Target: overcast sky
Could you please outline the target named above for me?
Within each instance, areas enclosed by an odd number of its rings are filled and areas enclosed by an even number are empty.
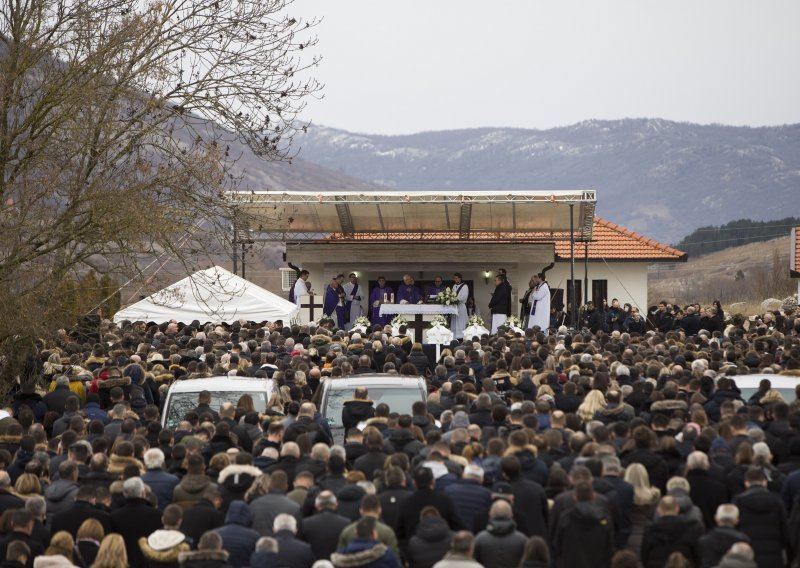
[[[362,132],[388,134],[488,126],[543,128],[561,126],[592,118],[657,117],[682,121],[744,125],[770,125],[800,122],[800,0],[547,0],[296,0],[289,12],[303,16],[316,15],[325,18],[318,28],[319,52],[325,57],[315,75],[326,84],[322,101],[310,101],[305,117],[316,123]]]

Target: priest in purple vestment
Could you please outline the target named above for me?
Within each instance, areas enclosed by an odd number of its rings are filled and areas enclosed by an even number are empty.
[[[326,286],[323,307],[324,314],[330,316],[334,321],[337,328],[343,329],[346,322],[345,309],[345,292],[341,284],[344,279],[344,275],[340,274],[332,279],[330,283]]]
[[[415,285],[413,277],[407,274],[403,278],[403,284],[400,286],[396,296],[396,303],[401,304],[403,303],[412,304],[422,303],[423,298],[421,290]]]
[[[371,291],[370,298],[370,322],[374,325],[378,325],[385,326],[391,322],[392,316],[388,315],[384,316],[380,316],[380,306],[385,303],[394,303],[394,291],[391,287],[387,286],[385,277],[381,276],[377,279],[378,286]]]
[[[443,284],[443,280],[441,276],[436,276],[434,279],[434,284],[426,288],[426,297],[428,300],[432,300],[440,293],[444,291],[447,287]]]

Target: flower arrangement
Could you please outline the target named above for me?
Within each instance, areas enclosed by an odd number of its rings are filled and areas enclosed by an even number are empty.
[[[408,321],[404,316],[400,315],[396,315],[391,321],[391,326],[394,327],[406,326],[408,325]]]
[[[476,315],[473,315],[468,318],[467,322],[468,326],[477,326],[482,327],[486,326],[484,321],[480,316]]]
[[[434,300],[436,304],[448,306],[455,306],[459,304],[458,296],[449,286],[446,289],[439,293],[437,295]]]
[[[323,314],[316,322],[317,327],[326,326],[326,325],[335,324],[335,321],[332,316],[325,314]]]
[[[512,315],[507,317],[507,318],[503,324],[504,327],[511,328],[522,328],[522,321],[517,317]]]
[[[434,315],[430,322],[431,327],[447,327],[447,320],[442,314]]]
[[[362,315],[357,318],[354,322],[354,326],[358,326],[366,328],[369,328],[371,325],[370,321],[367,317]]]

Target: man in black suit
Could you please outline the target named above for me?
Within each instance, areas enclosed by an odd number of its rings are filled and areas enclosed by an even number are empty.
[[[51,528],[52,535],[64,529],[68,532],[75,538],[78,530],[83,522],[90,518],[96,519],[103,527],[105,534],[111,533],[110,515],[96,507],[96,487],[93,485],[82,485],[76,495],[76,500],[72,506],[68,509],[58,513],[53,518]]]
[[[315,498],[315,508],[317,513],[303,520],[297,537],[309,544],[315,557],[319,559],[329,558],[332,553],[336,551],[339,536],[343,529],[351,523],[350,519],[336,513],[338,503],[334,494],[330,491],[323,491]]]

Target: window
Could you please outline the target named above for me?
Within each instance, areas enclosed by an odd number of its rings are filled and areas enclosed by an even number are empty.
[[[608,287],[607,280],[603,279],[601,280],[592,280],[592,285],[591,298],[594,303],[596,307],[601,307],[603,300],[608,300]]]
[[[376,406],[380,403],[386,403],[392,412],[397,412],[401,414],[410,414],[412,405],[417,401],[424,400],[424,396],[418,387],[404,388],[394,387],[390,388],[369,386],[368,390],[369,398]],[[344,402],[353,398],[353,388],[345,389],[339,389],[331,388],[327,394],[326,407],[321,410],[323,414],[332,428],[342,428],[341,415]]]
[[[297,273],[294,269],[288,268],[280,268],[281,278],[281,290],[285,292],[290,291],[294,285],[298,277]]]

